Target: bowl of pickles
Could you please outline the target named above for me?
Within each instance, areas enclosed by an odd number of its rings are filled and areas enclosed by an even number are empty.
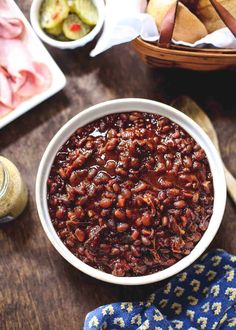
[[[105,9],[104,0],[33,0],[30,13],[30,17],[32,25],[35,31],[42,40],[51,46],[63,49],[72,49],[83,46],[94,39],[101,29],[104,21],[104,15]]]

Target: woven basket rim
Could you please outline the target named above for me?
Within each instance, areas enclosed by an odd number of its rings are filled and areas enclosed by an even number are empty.
[[[231,57],[235,57],[236,55],[236,49],[231,49],[223,48],[219,49],[199,48],[192,48],[184,46],[174,45],[170,48],[166,48],[158,46],[158,44],[155,44],[150,42],[144,41],[141,37],[137,37],[133,42],[135,44],[142,44],[142,46],[154,51],[158,49],[164,53],[168,54],[172,53],[173,54],[177,54],[181,53],[182,55],[191,56],[204,56],[209,55],[213,57],[220,57],[225,55]]]

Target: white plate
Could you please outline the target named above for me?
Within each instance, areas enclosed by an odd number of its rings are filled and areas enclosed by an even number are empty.
[[[52,77],[52,82],[49,88],[41,93],[38,94],[23,102],[16,108],[3,117],[0,117],[0,129],[2,128],[43,101],[55,94],[59,91],[64,87],[66,83],[66,79],[64,75],[55,62],[42,43],[36,35],[31,26],[21,11],[18,7],[13,0],[0,0],[1,1],[6,1],[9,7],[11,7],[11,14],[8,16],[16,17],[22,20],[24,24],[26,31],[26,35],[23,41],[32,49],[37,49],[37,51],[33,53],[33,58],[37,61],[45,63],[48,67],[51,73]]]

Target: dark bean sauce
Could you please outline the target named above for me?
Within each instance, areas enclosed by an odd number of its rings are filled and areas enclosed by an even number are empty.
[[[69,250],[85,263],[103,271],[118,276],[137,276],[150,274],[167,268],[190,253],[207,229],[213,210],[213,187],[211,171],[204,151],[189,134],[177,124],[162,116],[147,113],[133,112],[106,116],[77,130],[59,150],[54,161],[48,181],[48,206],[53,225],[58,235]]]

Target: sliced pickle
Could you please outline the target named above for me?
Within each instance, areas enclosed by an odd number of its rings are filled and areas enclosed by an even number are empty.
[[[45,29],[46,32],[51,35],[56,36],[60,36],[58,35],[62,34],[62,22],[60,23],[54,27],[52,28]]]
[[[56,38],[57,40],[62,41],[72,41],[70,39],[66,38],[63,32],[58,36]]]
[[[62,27],[65,37],[71,40],[76,40],[81,38],[90,32],[90,27],[79,19],[79,17],[75,14],[70,14],[65,20],[63,23],[63,27]]]
[[[75,10],[78,16],[80,17],[83,22],[91,26],[95,26],[97,24],[98,18],[98,13],[97,9],[94,4],[92,0],[75,0]]]
[[[76,0],[67,0],[67,3],[69,7],[71,13],[76,13],[75,6],[75,4]]]
[[[68,16],[69,12],[69,7],[66,0],[44,0],[43,5],[42,3],[41,9],[40,24],[42,28],[49,29],[54,28],[60,23]]]

